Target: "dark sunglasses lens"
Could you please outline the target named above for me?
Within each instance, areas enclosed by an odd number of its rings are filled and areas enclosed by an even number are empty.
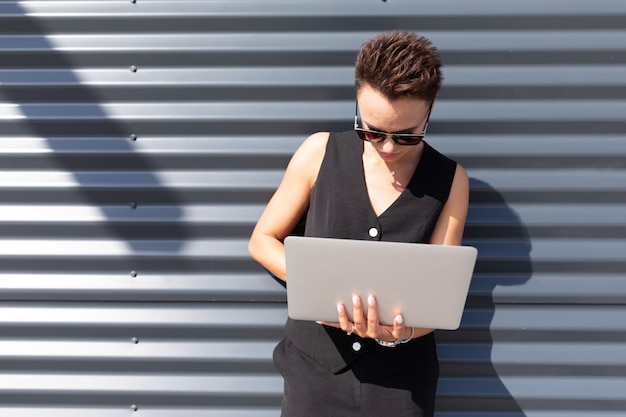
[[[422,141],[423,137],[418,135],[414,136],[406,137],[407,136],[402,137],[394,136],[394,138],[393,138],[395,142],[401,145],[417,145]]]
[[[377,142],[384,138],[386,136],[383,134],[370,131],[362,130],[357,130],[357,132],[359,136],[362,140],[373,142]]]

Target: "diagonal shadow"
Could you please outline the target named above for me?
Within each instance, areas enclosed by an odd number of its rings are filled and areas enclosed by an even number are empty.
[[[18,173],[54,171],[70,174],[73,186],[59,188],[39,186],[13,188],[0,199],[2,203],[36,205],[84,205],[97,208],[105,221],[97,223],[71,223],[67,225],[38,224],[37,228],[20,225],[19,230],[5,229],[4,237],[23,238],[24,234],[37,238],[54,238],[111,239],[121,241],[127,246],[129,255],[107,260],[84,257],[77,259],[42,259],[35,263],[33,259],[13,260],[6,267],[25,271],[43,270],[117,272],[136,270],[167,271],[181,271],[192,265],[177,255],[190,232],[183,224],[180,197],[159,180],[153,160],[135,151],[132,135],[141,135],[130,122],[109,118],[97,93],[75,75],[72,60],[48,41],[43,25],[18,4],[3,4],[4,15],[19,16],[19,33],[27,36],[0,30],[1,40],[0,58],[4,55],[9,59],[0,59],[0,102],[6,102],[5,111],[10,114],[0,123],[4,140],[19,140],[27,137],[41,139],[50,151],[25,154],[0,155],[2,166]],[[42,77],[51,77],[33,86],[25,83],[24,72],[50,70]],[[140,213],[146,204],[152,206],[151,217]],[[196,260],[195,269],[206,267]],[[163,241],[156,246],[155,239]]]

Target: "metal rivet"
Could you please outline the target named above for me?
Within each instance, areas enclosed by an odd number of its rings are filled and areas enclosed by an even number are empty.
[[[137,2],[137,0],[130,0],[131,4],[132,2],[133,4]]]
[[[136,141],[137,139],[137,135],[135,134],[131,134],[130,136],[130,140],[132,141]]]
[[[136,271],[131,271],[130,274],[130,276],[134,278],[134,277],[138,277],[136,276],[138,275]]]
[[[131,210],[132,209],[136,209],[138,206],[137,202],[134,202],[134,201],[130,203]]]
[[[133,337],[132,336],[131,341],[133,344],[137,344],[139,343],[139,339],[137,337]]]
[[[131,72],[137,72],[138,69],[137,66],[133,65],[130,68]]]
[[[133,411],[137,411],[138,410],[138,406],[136,404],[132,404],[130,408],[132,412]]]

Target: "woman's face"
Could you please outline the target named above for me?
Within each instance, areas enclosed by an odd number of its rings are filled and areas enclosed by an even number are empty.
[[[364,83],[358,90],[357,97],[363,128],[373,130],[390,133],[413,133],[418,134],[423,132],[428,118],[430,102],[422,99],[405,97],[390,100],[369,85]],[[422,151],[423,145],[411,146],[399,145],[392,140],[391,136],[387,136],[383,141],[376,143],[365,142],[365,146],[370,147],[386,162],[390,163],[399,162],[408,156]]]

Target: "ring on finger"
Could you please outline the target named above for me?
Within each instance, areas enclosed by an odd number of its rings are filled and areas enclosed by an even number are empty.
[[[355,329],[355,327],[354,323],[352,323],[351,328],[351,330],[347,332],[347,335],[352,335]]]

